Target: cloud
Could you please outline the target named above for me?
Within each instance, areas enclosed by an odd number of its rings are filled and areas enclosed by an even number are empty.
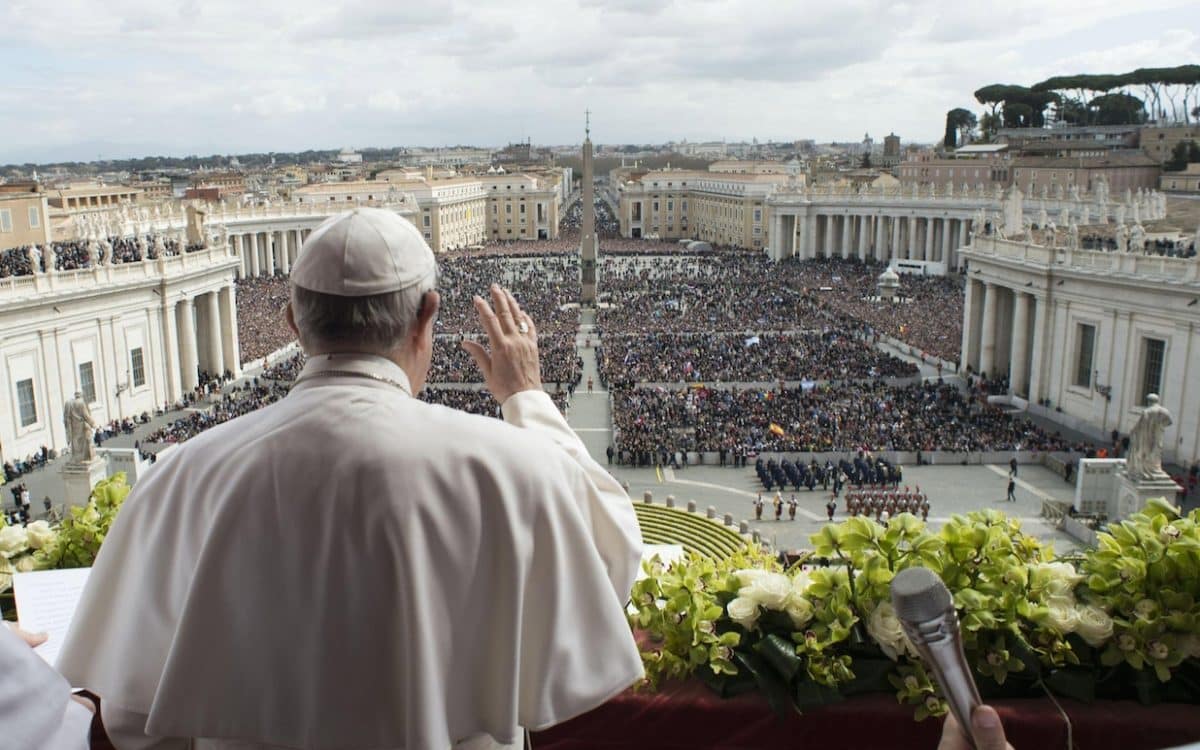
[[[498,145],[524,137],[548,144],[578,142],[584,108],[594,111],[593,137],[604,143],[719,138],[853,140],[894,130],[907,142],[938,139],[946,110],[960,105],[979,110],[970,92],[992,82],[1032,83],[1051,75],[1193,62],[1200,56],[1200,10],[1177,0],[1095,0],[1085,11],[1071,0],[1011,0],[999,6],[929,0],[855,0],[818,4],[776,0],[436,0],[418,3],[371,0],[178,0],[2,0],[0,20],[6,34],[0,65],[8,75],[0,97],[0,162],[23,161],[30,153],[95,158],[94,144],[122,148],[186,153],[288,150],[336,146],[473,144]]]

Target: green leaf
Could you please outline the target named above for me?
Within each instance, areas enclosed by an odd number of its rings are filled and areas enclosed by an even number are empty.
[[[802,679],[797,683],[794,693],[796,707],[801,712],[844,701],[845,696],[837,690],[822,685],[810,679]]]
[[[795,711],[787,684],[779,675],[762,657],[755,653],[738,650],[735,654],[735,661],[739,667],[753,676],[760,690],[764,695],[773,711],[779,716],[785,716]]]
[[[768,635],[754,647],[766,662],[788,682],[794,679],[796,675],[803,666],[801,658],[796,654],[795,647],[792,643],[773,633]]]

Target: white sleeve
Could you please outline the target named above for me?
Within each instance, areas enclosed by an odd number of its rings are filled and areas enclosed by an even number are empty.
[[[627,601],[640,564],[642,549],[642,538],[633,505],[621,484],[603,467],[591,457],[582,441],[569,426],[549,395],[541,390],[529,390],[513,394],[501,406],[505,422],[518,427],[535,431],[550,439],[567,453],[582,470],[584,487],[581,496],[576,498],[590,524],[597,550],[606,564],[611,581],[620,601]]]
[[[62,721],[43,746],[43,750],[87,750],[90,746],[90,732],[93,715],[87,708],[73,700],[68,700]]]

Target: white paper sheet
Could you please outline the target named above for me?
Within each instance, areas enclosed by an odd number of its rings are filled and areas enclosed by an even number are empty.
[[[20,627],[29,632],[44,632],[48,634],[48,640],[34,650],[53,667],[56,663],[59,652],[65,640],[82,592],[90,574],[90,568],[14,573],[13,586]]]

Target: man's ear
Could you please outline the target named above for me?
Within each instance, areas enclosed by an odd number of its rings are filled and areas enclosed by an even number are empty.
[[[298,338],[299,334],[298,327],[295,321],[293,309],[291,304],[289,301],[285,307],[285,311],[284,311],[286,323],[291,330]]]
[[[440,304],[440,294],[435,290],[430,290],[423,295],[418,311],[417,325],[413,328],[416,335],[421,335],[428,329],[431,336],[433,323],[436,319]]]

